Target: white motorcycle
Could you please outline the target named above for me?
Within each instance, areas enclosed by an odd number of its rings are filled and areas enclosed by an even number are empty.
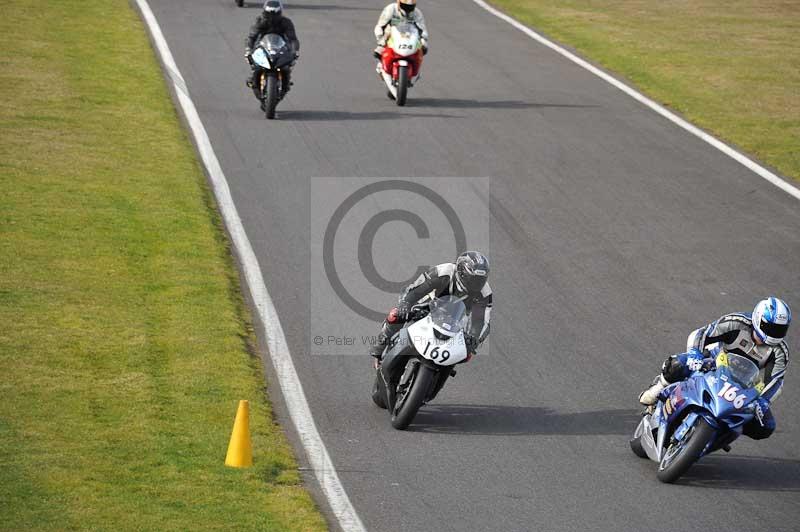
[[[381,364],[377,369],[371,397],[377,406],[389,410],[393,427],[399,430],[407,428],[422,405],[432,400],[442,388],[449,377],[455,375],[454,365],[470,360],[466,344],[464,331],[468,323],[468,315],[463,300],[452,296],[446,296],[425,304],[415,305],[411,310],[412,320],[391,339],[383,354]]]
[[[419,73],[424,53],[420,32],[416,25],[409,23],[401,23],[391,27],[390,35],[377,64],[376,70],[388,89],[390,97],[395,100],[398,106],[404,106],[407,99],[407,91],[419,78]]]

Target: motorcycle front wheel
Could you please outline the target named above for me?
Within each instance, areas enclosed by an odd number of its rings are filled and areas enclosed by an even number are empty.
[[[274,119],[275,117],[276,108],[279,98],[278,79],[276,75],[267,75],[266,86],[264,92],[265,115],[267,119]]]
[[[634,454],[641,458],[648,458],[648,457],[641,443],[641,436],[629,440],[630,447]]]
[[[396,104],[399,106],[404,106],[406,103],[407,93],[409,81],[409,77],[408,66],[400,66],[398,70],[398,76],[397,89]]]
[[[682,475],[699,459],[702,452],[715,435],[715,429],[708,424],[703,417],[698,417],[693,425],[681,441],[671,443],[660,463],[657,475],[658,480],[665,483],[673,483]]]
[[[418,364],[416,371],[403,390],[398,389],[391,415],[391,423],[394,428],[400,430],[404,430],[410,425],[419,409],[425,400],[436,378],[436,371],[422,364]]]

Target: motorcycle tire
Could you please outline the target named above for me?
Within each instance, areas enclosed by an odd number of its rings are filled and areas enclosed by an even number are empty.
[[[641,458],[648,458],[648,457],[641,443],[641,437],[637,437],[630,440],[629,442],[631,449],[635,455]]]
[[[398,76],[397,89],[396,104],[399,106],[403,106],[406,104],[408,85],[409,87],[409,75],[408,66],[400,66],[398,70]]]
[[[674,458],[665,466],[664,463],[670,455],[668,453],[661,461],[657,475],[658,480],[664,483],[671,483],[676,481],[682,475],[699,459],[702,452],[715,435],[715,429],[708,424],[703,417],[698,417],[694,425],[686,435],[681,443],[682,447]]]
[[[424,365],[419,364],[415,375],[408,391],[402,401],[398,409],[397,400],[391,414],[391,423],[394,428],[398,430],[403,430],[407,428],[413,420],[422,404],[426,399],[436,377],[436,372],[432,369]]]
[[[236,0],[236,3],[237,7],[243,7],[244,3],[244,0]]]
[[[267,75],[266,85],[264,93],[265,113],[266,118],[270,120],[275,118],[276,108],[279,98],[278,78],[274,75]]]

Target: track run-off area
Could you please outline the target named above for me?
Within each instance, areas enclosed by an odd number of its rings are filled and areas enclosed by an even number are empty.
[[[687,333],[724,313],[749,310],[758,299],[773,293],[799,306],[800,212],[796,198],[623,92],[471,2],[442,1],[422,4],[431,33],[431,49],[405,109],[391,103],[374,73],[372,28],[384,2],[304,2],[285,5],[303,44],[292,91],[278,109],[278,120],[266,122],[244,80],[248,69],[242,57],[244,38],[261,5],[253,2],[242,8],[223,0],[150,0],[150,5],[207,135],[219,164],[271,302],[265,315],[280,317],[280,340],[262,337],[271,352],[289,352],[312,422],[309,426],[288,418],[293,398],[277,393],[279,369],[268,368],[274,400],[303,465],[315,471],[308,483],[336,527],[375,530],[697,530],[717,528],[795,530],[800,516],[800,423],[796,414],[800,399],[790,364],[784,392],[775,405],[778,431],[767,441],[738,440],[730,453],[706,457],[676,485],[661,485],[655,478],[656,464],[635,458],[626,443],[638,420],[637,395],[656,373],[665,355],[682,350]],[[488,212],[494,303],[490,349],[465,366],[405,432],[395,431],[369,398],[373,372],[363,344],[332,357],[312,354],[311,337],[328,316],[314,310],[315,180],[319,178],[480,178],[488,181],[490,194],[474,206]],[[418,265],[416,232],[392,231],[392,245],[408,251],[408,264],[393,267],[409,276]],[[452,243],[442,244],[440,263],[452,259]],[[790,348],[800,340],[797,326],[789,334]],[[378,324],[356,332],[374,335]],[[306,455],[310,441],[324,444]]]

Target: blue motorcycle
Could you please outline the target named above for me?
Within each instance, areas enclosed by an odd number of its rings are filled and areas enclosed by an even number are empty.
[[[699,368],[686,380],[671,385],[662,392],[658,401],[651,411],[646,412],[637,427],[630,445],[634,453],[641,458],[649,458],[659,464],[657,478],[662,482],[673,483],[703,456],[720,449],[729,451],[731,443],[741,435],[744,425],[760,414],[756,401],[760,394],[759,370],[753,362],[742,356],[721,352],[716,359],[716,369],[704,372]]]

